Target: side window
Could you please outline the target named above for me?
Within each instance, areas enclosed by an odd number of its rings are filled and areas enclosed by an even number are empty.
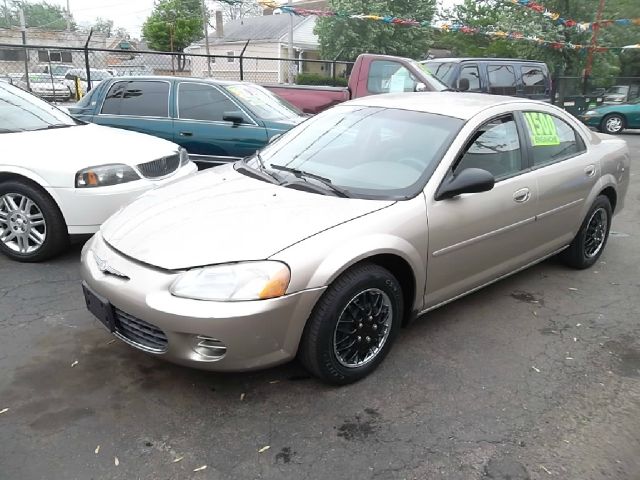
[[[178,118],[183,119],[210,121],[223,121],[223,116],[224,112],[237,111],[238,107],[216,88],[210,85],[184,82],[180,84],[178,88]]]
[[[458,172],[467,168],[479,168],[490,172],[498,180],[503,179],[518,173],[523,169],[522,153],[516,124],[513,115],[507,115],[490,121],[476,131],[454,171]]]
[[[489,81],[489,93],[500,95],[516,95],[517,90],[516,85],[516,78],[513,66],[509,65],[487,65]]]
[[[544,95],[547,91],[547,78],[544,71],[540,68],[531,66],[521,66],[521,71],[524,88],[524,93],[527,95]]]
[[[407,92],[414,92],[417,83],[410,71],[399,63],[394,61],[378,60],[371,63],[367,86],[368,91],[375,94],[384,93]]]
[[[481,91],[481,86],[479,70],[477,65],[467,65],[462,67],[459,78],[458,82],[458,86],[461,90],[470,91]],[[466,79],[468,82],[468,88],[466,89],[461,88],[461,79],[463,87],[466,82],[462,79]]]
[[[586,150],[584,143],[572,127],[562,120],[550,114],[539,112],[525,112],[524,116],[531,148],[534,166],[542,166],[554,163],[579,154]]]
[[[112,85],[109,89],[107,93],[100,113],[104,114],[108,114],[115,115],[119,114],[120,107],[120,103],[126,86],[125,82],[117,82]]]

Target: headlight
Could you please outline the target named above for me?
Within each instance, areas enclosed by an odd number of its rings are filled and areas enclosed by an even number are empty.
[[[593,116],[598,114],[599,113],[593,110],[590,110],[585,113],[585,116]]]
[[[190,160],[189,157],[187,150],[183,148],[180,148],[179,152],[180,158],[180,166],[184,166],[188,164]]]
[[[122,164],[111,164],[87,168],[77,172],[75,184],[77,188],[97,187],[121,184],[140,179],[140,176],[134,171],[132,167]]]
[[[239,301],[256,300],[280,297],[286,293],[290,279],[290,270],[286,264],[275,261],[257,261],[200,268],[188,271],[180,276],[170,287],[170,291],[174,296],[199,300],[220,301]]]

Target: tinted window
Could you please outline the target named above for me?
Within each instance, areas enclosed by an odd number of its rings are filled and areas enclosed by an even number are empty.
[[[525,66],[521,68],[522,77],[524,88],[524,93],[528,95],[544,95],[547,91],[547,80],[545,72],[540,67],[533,67]]]
[[[223,113],[231,111],[237,111],[239,108],[217,89],[210,85],[191,83],[180,83],[178,91],[178,117],[182,119],[186,119],[210,121],[223,121]]]
[[[516,95],[516,78],[514,68],[509,65],[488,65],[489,88],[491,94],[506,95]]]
[[[478,67],[475,65],[467,65],[462,67],[460,74],[460,80],[465,79],[469,80],[469,87],[467,91],[480,91],[481,87],[480,76]]]
[[[166,82],[144,81],[133,81],[129,82],[118,82],[111,86],[107,94],[101,113],[105,114],[139,116],[168,117],[168,101],[170,85]]]
[[[417,82],[411,73],[403,66],[400,63],[392,61],[382,61],[380,60],[371,62],[370,72],[368,80],[367,89],[372,93],[383,93],[414,92]]]
[[[25,53],[23,49],[4,48],[0,48],[0,61],[20,61],[25,59]]]
[[[516,124],[512,114],[491,121],[482,126],[475,134],[471,144],[465,151],[455,170],[457,172],[467,168],[479,168],[491,172],[497,180],[516,174],[522,170],[522,153]]]
[[[585,150],[584,144],[572,127],[562,120],[552,115],[539,112],[525,112],[524,114],[529,140],[533,154],[533,162],[535,166],[540,166],[550,164],[577,155]]]
[[[385,108],[354,106],[338,106],[311,118],[288,132],[262,151],[262,157],[267,167],[279,172],[275,166],[286,166],[302,170],[329,179],[333,184],[344,188],[354,195],[364,195],[376,198],[392,196],[413,196],[422,188],[430,172],[440,161],[463,122],[450,117],[426,113]]]

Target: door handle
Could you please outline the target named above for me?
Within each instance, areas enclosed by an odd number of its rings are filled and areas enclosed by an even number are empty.
[[[588,165],[584,170],[585,174],[589,177],[593,177],[595,175],[596,171],[596,169],[594,165]]]
[[[519,203],[523,203],[527,201],[531,198],[531,194],[529,189],[528,188],[524,188],[517,191],[513,194],[513,198],[515,202]]]
[[[179,134],[180,136],[189,137],[193,136],[193,133],[191,132],[180,132]]]

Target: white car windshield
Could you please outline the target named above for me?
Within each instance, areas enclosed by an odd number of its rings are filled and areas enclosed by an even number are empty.
[[[319,177],[352,196],[367,198],[409,198],[415,196],[423,187],[463,124],[462,120],[430,113],[375,107],[353,106],[338,106],[313,117],[284,135],[261,152],[261,156],[248,161],[250,166],[259,166],[261,160],[267,171],[279,177],[289,175],[310,182],[314,181],[313,176]]]
[[[74,119],[60,110],[35,96],[15,87],[5,84],[0,84],[0,133],[8,133],[68,127],[78,125]]]

